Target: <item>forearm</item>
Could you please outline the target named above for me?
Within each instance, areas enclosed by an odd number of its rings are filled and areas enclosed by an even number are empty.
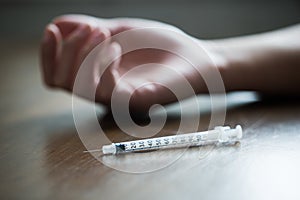
[[[233,38],[221,40],[217,40],[209,42],[213,53],[220,60],[217,63],[224,81],[225,87],[227,91],[244,90],[252,90],[270,94],[300,94],[300,25],[272,32],[243,37]]]

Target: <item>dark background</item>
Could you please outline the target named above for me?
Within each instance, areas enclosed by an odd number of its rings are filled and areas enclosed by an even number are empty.
[[[1,38],[23,39],[40,39],[44,26],[54,17],[62,14],[71,13],[79,13],[92,15],[100,17],[140,17],[164,21],[178,26],[190,34],[203,38],[216,38],[234,36],[270,30],[293,24],[300,22],[300,0],[269,0],[265,1],[255,0],[189,0],[182,1],[178,0],[153,0],[149,1],[145,0],[26,0],[0,0],[0,10]]]

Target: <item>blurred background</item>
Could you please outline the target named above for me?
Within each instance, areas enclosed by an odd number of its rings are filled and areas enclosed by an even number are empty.
[[[76,13],[87,14],[105,18],[114,17],[139,17],[159,20],[176,25],[192,35],[204,38],[216,38],[234,36],[270,30],[300,22],[300,0],[196,0],[99,0],[0,0],[0,10],[1,38],[14,39],[31,39],[35,40],[40,38],[44,27],[53,17],[68,13]]]

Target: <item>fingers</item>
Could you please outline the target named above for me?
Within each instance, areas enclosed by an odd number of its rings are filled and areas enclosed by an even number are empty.
[[[65,41],[62,46],[63,46],[60,57],[61,65],[62,69],[59,70],[56,80],[59,86],[70,91],[72,90],[76,76],[80,66],[89,53],[98,45],[106,39],[110,37],[110,32],[107,28],[103,27],[99,27],[98,20],[97,18],[83,15],[64,15],[54,19],[53,21],[59,28],[61,32],[62,36]],[[84,40],[82,42],[81,38],[78,38],[80,32]],[[90,33],[87,32],[89,31],[83,28],[88,27],[90,28]],[[66,74],[67,70],[70,73]]]
[[[106,61],[114,56],[116,52],[120,51],[120,47],[115,44],[111,45],[109,40],[110,32],[106,27],[93,27],[88,23],[84,24],[66,18],[62,19],[55,20],[55,24],[52,24],[46,28],[44,38],[41,47],[41,60],[46,84],[65,89],[69,91],[73,91],[74,82],[79,69],[83,61],[96,46],[105,41],[109,46],[102,45],[101,49],[104,49],[100,56],[91,56],[93,61],[88,61],[90,68],[82,77],[90,77],[81,79],[82,85],[91,86],[96,88],[99,82],[100,81],[95,81],[96,77],[100,78],[95,71],[95,65],[98,69],[96,70],[102,69]],[[117,65],[117,60],[113,62],[112,66]],[[77,88],[77,93],[81,96],[80,90],[79,92]],[[109,93],[107,89],[104,89],[105,93]],[[113,83],[109,83],[111,86]]]
[[[94,29],[88,40],[87,44],[85,45],[84,50],[85,51],[88,53],[94,48],[105,40],[109,38],[111,36],[109,30],[105,28],[98,28]]]
[[[109,44],[108,45],[106,49],[105,47],[105,51],[101,53],[103,58],[101,64],[102,66],[106,66],[110,63],[111,63],[108,68],[104,69],[104,71],[100,76],[100,80],[96,93],[96,101],[99,102],[106,104],[106,105],[110,103],[111,96],[114,88],[119,78],[119,74],[118,69],[120,65],[121,59],[121,54],[122,54],[120,45],[118,43],[114,42]]]
[[[57,19],[53,21],[53,25],[54,24],[58,27],[61,32],[62,37],[65,38],[69,36],[79,25],[79,23],[78,22],[62,21],[62,19]]]
[[[86,24],[93,28],[94,29],[100,26],[98,25],[101,25],[101,27],[104,27],[103,24],[99,24],[100,20],[98,18],[90,16],[75,14],[71,14],[73,15],[63,15],[58,17],[53,20],[53,23],[57,25],[61,31],[63,38],[67,37],[70,34],[80,25]]]
[[[83,62],[76,77],[76,80],[74,85],[73,92],[77,95],[96,102],[107,104],[110,102],[111,96],[112,91],[118,79],[119,75],[117,69],[120,63],[121,49],[119,45],[114,43],[106,42],[100,46],[101,48],[97,49],[90,54],[88,56]]]
[[[108,104],[110,101],[112,92],[119,77],[118,68],[120,64],[121,54],[121,48],[119,44],[115,43],[111,43],[109,39],[111,34],[108,28],[102,27],[100,28],[98,23],[93,25],[94,22],[75,20],[73,16],[69,17],[65,16],[54,20],[54,24],[49,25],[46,29],[43,41],[41,47],[41,60],[45,82],[49,85],[65,89],[70,91],[73,90],[74,82],[80,67],[83,61],[96,46],[105,41],[101,48],[99,48],[101,52],[95,53],[92,60],[87,62],[89,66],[89,70],[85,70],[85,74],[80,77],[80,85],[85,87],[76,90],[80,97],[86,93],[88,94],[84,96],[90,97],[89,92],[81,93],[81,89],[87,90],[86,85],[96,89],[96,101]],[[101,71],[101,80],[99,80],[99,71]],[[110,67],[106,70],[102,70],[108,65]]]
[[[43,73],[43,77],[45,82],[48,86],[54,86],[53,79],[55,69],[57,65],[57,53],[59,44],[61,41],[61,37],[60,32],[57,26],[53,24],[49,24],[46,28],[44,34],[44,36],[41,43],[41,64]]]
[[[85,60],[90,52],[104,41],[108,42],[109,40],[109,35],[106,34],[106,32],[104,32],[98,28],[96,29],[94,29],[85,45],[84,45],[80,51],[80,55],[78,56],[78,60],[76,64],[74,66],[72,82],[74,83],[76,77],[77,71],[78,73],[79,68],[84,60],[84,58]],[[99,48],[100,47],[102,48],[102,46],[104,47],[103,43],[101,46],[100,46],[94,51],[98,51]],[[97,59],[96,57],[95,59]]]
[[[59,67],[56,68],[55,73],[54,79],[54,83],[56,86],[70,90],[71,83],[74,72],[74,66],[75,66],[79,56],[81,49],[88,39],[91,32],[91,27],[88,25],[79,25],[76,30],[73,31],[68,37],[64,39],[62,44],[61,51],[59,54]]]

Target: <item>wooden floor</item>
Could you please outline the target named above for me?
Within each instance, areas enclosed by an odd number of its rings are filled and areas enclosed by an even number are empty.
[[[300,102],[296,100],[278,100],[277,102],[261,101],[252,93],[237,93],[228,95],[228,108],[225,124],[232,126],[239,124],[243,125],[245,136],[239,146],[194,148],[186,150],[180,158],[159,170],[147,173],[128,173],[119,171],[106,166],[99,161],[107,162],[117,166],[122,166],[129,171],[134,164],[163,162],[178,154],[173,151],[162,153],[152,152],[119,157],[102,157],[97,160],[91,154],[82,152],[86,149],[81,141],[75,127],[72,112],[72,100],[70,96],[62,92],[46,90],[41,83],[38,65],[38,46],[31,42],[14,42],[4,41],[0,47],[0,90],[1,94],[0,105],[0,199],[6,200],[13,199],[73,199],[112,199],[212,199],[300,199]],[[120,141],[124,139],[111,117],[100,107],[99,114],[101,125],[109,137],[116,141]],[[199,101],[202,109],[199,130],[206,130],[210,118],[209,101],[208,96],[199,96]],[[177,105],[169,107],[169,116],[163,132],[176,131],[180,121]],[[192,117],[194,111],[186,101],[185,105],[190,111]],[[82,118],[86,121],[85,125],[89,127],[89,118]],[[81,110],[82,116],[86,116],[85,110]],[[95,131],[91,125],[90,133]]]

